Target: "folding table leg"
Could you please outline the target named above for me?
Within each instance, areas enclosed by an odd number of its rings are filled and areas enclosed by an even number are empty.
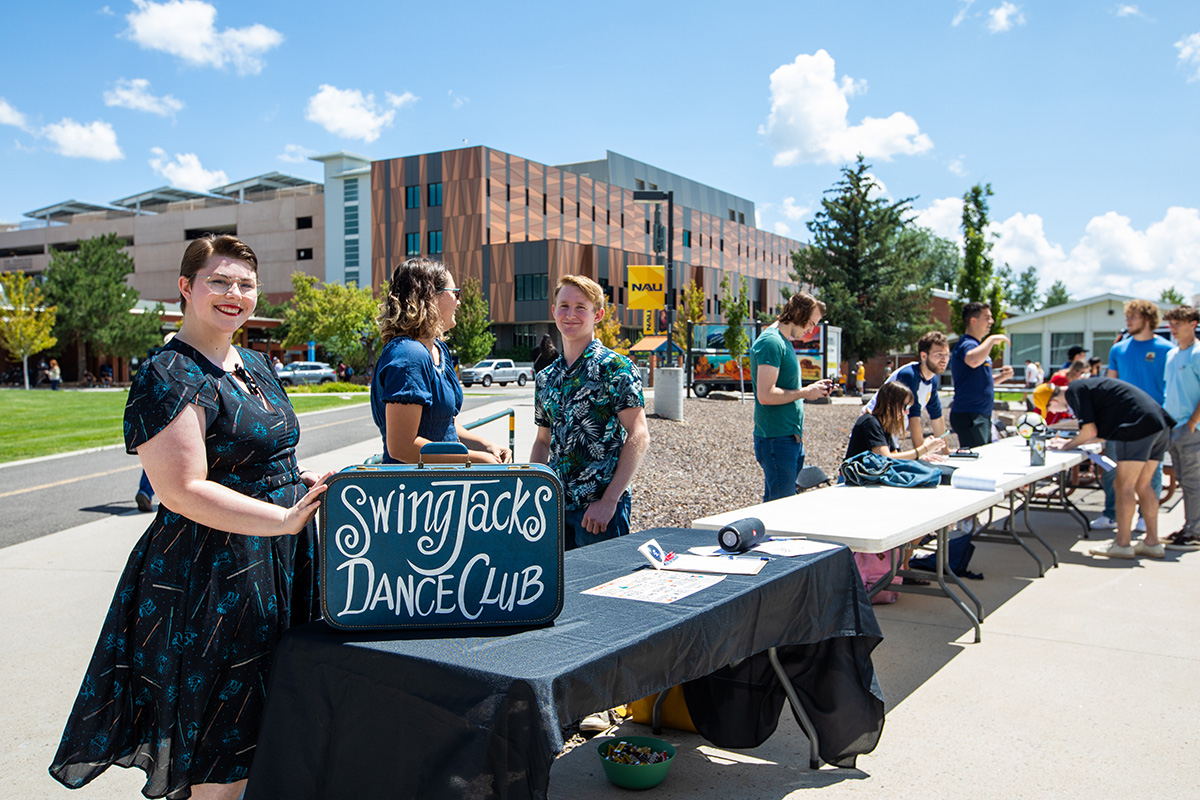
[[[1016,515],[1015,498],[1016,490],[1008,492],[1009,508],[1009,514],[1005,526],[1005,532],[1033,558],[1038,568],[1038,577],[1044,577],[1046,568],[1039,556],[1029,546],[1017,532],[1015,523]],[[1031,530],[1030,532],[1041,541],[1037,534]],[[1028,517],[1026,512],[1025,520],[1028,528]]]
[[[936,574],[937,581],[944,594],[952,600],[968,618],[974,627],[976,644],[981,641],[981,632],[979,620],[983,615],[981,603],[953,572],[947,570],[946,560],[948,548],[948,528],[944,527],[939,530],[937,535],[938,543],[936,558],[937,569]],[[945,580],[947,573],[958,586],[971,598],[979,612],[978,616],[953,592],[948,587]]]
[[[819,753],[819,738],[815,727],[807,715],[794,688],[781,664],[775,647],[770,647],[767,651],[768,658],[784,690],[796,720],[809,740],[810,746],[809,766],[813,769],[819,769],[821,765],[821,759]]]
[[[1026,487],[1027,496],[1022,505],[1022,510],[1024,522],[1029,533],[1040,542],[1043,547],[1045,547],[1052,557],[1052,566],[1056,568],[1059,566],[1058,555],[1056,549],[1049,544],[1036,530],[1032,524],[1029,515],[1029,506],[1030,504],[1028,495],[1032,495],[1037,483],[1033,485]]]

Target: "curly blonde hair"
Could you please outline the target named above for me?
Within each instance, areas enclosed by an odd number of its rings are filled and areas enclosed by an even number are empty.
[[[443,333],[437,298],[437,294],[448,287],[449,275],[446,265],[439,261],[421,257],[408,260],[395,269],[380,308],[377,318],[383,344],[398,336],[406,336],[414,339],[437,338]]]
[[[1147,322],[1150,328],[1156,328],[1160,320],[1160,310],[1158,306],[1151,301],[1143,299],[1136,299],[1124,303],[1124,311],[1125,315],[1136,314],[1142,316]]]

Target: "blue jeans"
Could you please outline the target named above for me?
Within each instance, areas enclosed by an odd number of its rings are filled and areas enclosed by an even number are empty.
[[[754,455],[764,474],[764,487],[763,502],[789,497],[796,494],[796,478],[803,467],[805,454],[802,442],[795,436],[765,438],[754,436]]]
[[[1101,477],[1105,500],[1103,515],[1115,521],[1115,493],[1114,488],[1116,469],[1104,471]],[[1161,497],[1162,485],[1162,463],[1160,460],[1152,478],[1151,486],[1156,495]],[[1106,443],[1105,455],[1115,460],[1114,451],[1110,444]]]
[[[587,531],[582,522],[588,506],[574,510],[566,510],[564,516],[565,528],[563,534],[565,551],[571,550],[626,535],[630,532],[631,495],[627,490],[619,500],[612,518],[604,531],[598,534]]]
[[[153,500],[154,494],[155,494],[147,475],[143,469],[139,483],[139,492],[144,493]]]

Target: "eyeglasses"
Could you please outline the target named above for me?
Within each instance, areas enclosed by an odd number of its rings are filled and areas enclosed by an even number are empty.
[[[243,296],[256,296],[259,290],[259,284],[253,279],[243,279],[235,281],[227,277],[217,275],[205,278],[204,283],[213,292],[220,295],[228,294],[236,285]]]
[[[449,293],[453,294],[456,298],[461,296],[461,288],[444,288],[438,290],[438,293]]]

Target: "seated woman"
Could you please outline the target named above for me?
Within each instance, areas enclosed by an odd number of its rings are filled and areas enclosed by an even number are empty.
[[[868,413],[860,415],[853,426],[845,458],[849,459],[863,452],[870,451],[886,457],[909,460],[917,459],[942,460],[936,454],[945,449],[945,440],[939,437],[928,438],[918,447],[904,451],[894,450],[897,440],[905,435],[909,408],[913,401],[913,394],[904,384],[893,381],[882,386],[876,394],[874,408]]]
[[[467,446],[471,463],[511,463],[511,451],[463,428],[455,422],[463,401],[463,392],[453,367],[451,354],[441,336],[454,327],[459,291],[444,263],[424,258],[413,258],[400,265],[393,274],[378,319],[384,345],[372,378],[371,401],[373,418],[383,437],[383,463],[416,463],[422,446],[432,442],[461,442]],[[422,460],[433,463],[462,462],[462,456],[427,455]]]

